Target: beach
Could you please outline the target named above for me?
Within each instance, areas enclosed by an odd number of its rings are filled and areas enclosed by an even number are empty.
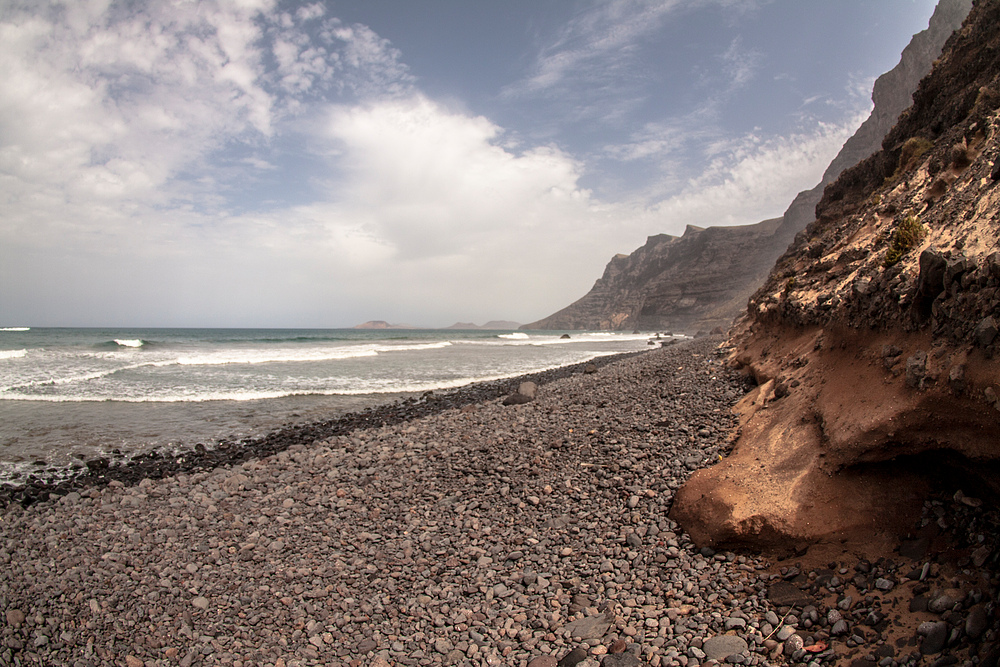
[[[599,367],[577,368],[541,385],[533,402],[510,406],[494,393],[396,420],[379,417],[344,434],[306,436],[279,452],[238,462],[232,459],[162,477],[65,489],[25,506],[10,502],[0,517],[0,598],[6,611],[0,644],[0,665],[214,665],[286,667],[312,665],[557,665],[663,665],[811,663],[886,657],[900,665],[925,651],[914,622],[945,624],[943,645],[964,658],[972,654],[962,633],[952,641],[947,632],[960,626],[975,639],[983,601],[995,592],[989,577],[928,550],[870,563],[843,553],[819,564],[803,551],[788,561],[696,547],[668,516],[672,496],[692,471],[725,457],[738,423],[731,409],[748,388],[744,379],[726,369],[717,338],[704,338],[616,359]],[[945,588],[963,592],[945,611],[902,609],[911,598],[938,599]],[[962,512],[939,502],[927,520],[961,527]]]
[[[503,330],[228,329],[26,328],[0,331],[0,484],[75,474],[88,460],[156,453],[165,456],[194,449],[198,445],[211,449],[221,442],[258,438],[291,425],[319,422],[391,402],[564,367],[624,352],[646,350],[652,334],[613,332],[530,332]]]

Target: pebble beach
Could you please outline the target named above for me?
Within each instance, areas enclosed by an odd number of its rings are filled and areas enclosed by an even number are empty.
[[[534,401],[509,406],[496,397],[411,419],[298,444],[269,456],[153,479],[74,489],[24,507],[11,501],[0,515],[0,600],[5,611],[0,637],[0,665],[137,666],[209,665],[279,667],[421,665],[604,666],[833,663],[849,653],[882,665],[909,664],[950,647],[969,664],[995,632],[991,606],[996,578],[927,560],[926,549],[913,560],[831,564],[834,570],[798,568],[752,555],[697,549],[668,515],[672,494],[693,471],[725,456],[737,423],[730,409],[748,388],[742,379],[727,370],[710,337],[634,355],[542,384]],[[923,609],[933,626],[893,644],[890,625],[902,612],[888,602],[893,594],[939,599],[935,576],[962,594],[940,613]],[[934,653],[920,642],[931,632],[947,635]],[[942,522],[950,509],[929,505],[930,520]]]

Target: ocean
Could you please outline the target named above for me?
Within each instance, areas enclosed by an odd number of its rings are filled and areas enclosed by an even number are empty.
[[[43,466],[63,467],[117,450],[128,454],[159,448],[176,449],[263,434],[291,424],[323,420],[412,395],[460,387],[475,382],[506,378],[586,361],[600,356],[647,349],[650,335],[595,332],[444,330],[125,329],[8,327],[0,329],[0,482]]]

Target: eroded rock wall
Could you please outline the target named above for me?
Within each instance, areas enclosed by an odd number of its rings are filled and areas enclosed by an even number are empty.
[[[817,209],[818,219],[799,235],[754,296],[731,337],[732,363],[748,371],[760,384],[740,405],[742,428],[731,455],[716,467],[695,474],[677,496],[673,513],[697,541],[709,544],[736,543],[761,546],[830,540],[865,540],[878,533],[893,534],[907,531],[927,490],[934,487],[996,499],[1000,492],[1000,187],[1000,1],[977,2],[965,26],[948,41],[941,58],[914,95],[914,104],[886,137],[882,150],[847,171],[827,188]]]

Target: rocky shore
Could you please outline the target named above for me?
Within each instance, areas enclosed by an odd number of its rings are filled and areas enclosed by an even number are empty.
[[[667,515],[674,493],[693,471],[726,456],[737,426],[731,407],[748,389],[741,377],[726,369],[713,339],[701,339],[610,362],[594,372],[571,371],[542,386],[532,402],[505,406],[500,394],[395,421],[381,419],[338,434],[312,433],[279,452],[127,484],[119,480],[52,494],[44,502],[9,503],[0,516],[0,665],[260,666],[511,665],[539,667],[731,664],[996,665],[997,523],[980,501],[959,493],[926,503],[924,518],[901,548],[880,558],[826,547],[792,551],[788,561],[697,548]]]
[[[53,467],[40,460],[37,470],[11,482],[0,484],[0,506],[15,502],[25,506],[48,499],[49,495],[61,496],[75,490],[104,486],[116,480],[129,487],[145,479],[158,479],[172,475],[204,471],[227,465],[234,465],[276,454],[295,444],[309,444],[332,436],[348,434],[358,429],[397,424],[444,411],[509,395],[523,382],[543,384],[581,372],[586,368],[598,369],[635,353],[622,353],[597,358],[589,362],[569,365],[516,377],[472,384],[461,388],[439,392],[428,391],[420,395],[342,415],[325,421],[294,423],[262,436],[227,440],[180,450],[152,450],[129,455],[116,449],[107,456],[94,458],[67,468]]]

